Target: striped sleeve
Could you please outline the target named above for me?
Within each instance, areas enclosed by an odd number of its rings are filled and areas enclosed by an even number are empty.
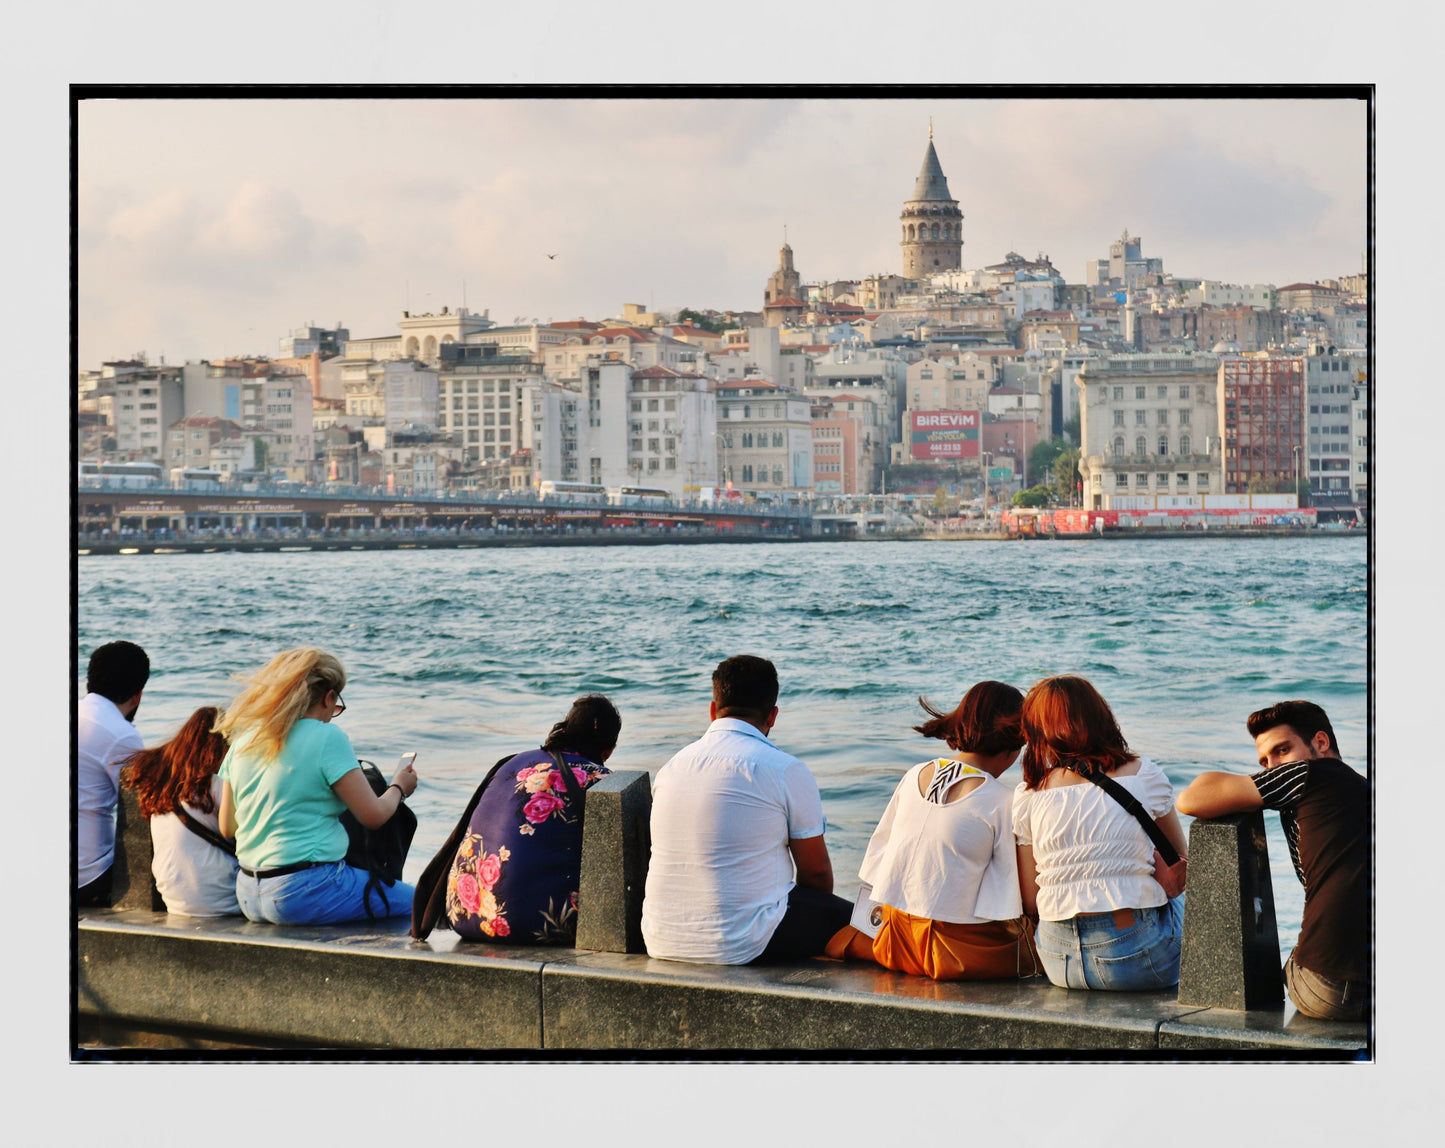
[[[1293,811],[1303,796],[1308,776],[1308,762],[1296,762],[1261,770],[1251,776],[1262,798],[1264,808],[1282,811]]]

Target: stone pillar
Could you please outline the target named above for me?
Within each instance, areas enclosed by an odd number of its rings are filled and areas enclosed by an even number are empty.
[[[1178,1004],[1242,1010],[1280,1006],[1284,999],[1279,944],[1263,816],[1260,811],[1192,822],[1189,834],[1189,871],[1183,930]]]
[[[118,802],[114,859],[112,869],[112,907],[118,909],[142,909],[165,912],[164,903],[155,887],[152,868],[153,850],[148,818],[141,814],[134,790],[122,788]]]
[[[649,821],[652,800],[650,776],[646,771],[617,771],[588,788],[582,848],[576,948],[611,952],[645,952],[640,925],[643,895],[650,853]]]

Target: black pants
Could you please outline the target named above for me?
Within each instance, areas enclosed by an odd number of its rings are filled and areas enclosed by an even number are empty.
[[[77,890],[77,903],[79,907],[110,907],[112,902],[112,887],[113,867],[109,867],[93,881]]]
[[[789,893],[787,910],[763,952],[749,964],[763,964],[801,959],[820,955],[833,935],[851,920],[853,904],[833,894],[796,885]]]

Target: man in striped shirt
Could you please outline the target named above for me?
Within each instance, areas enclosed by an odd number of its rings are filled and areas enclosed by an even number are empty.
[[[1202,819],[1265,809],[1278,810],[1297,876],[1304,887],[1305,903],[1298,941],[1284,969],[1289,995],[1301,1014],[1328,1019],[1359,1020],[1368,1016],[1372,986],[1370,898],[1372,885],[1371,794],[1368,781],[1340,760],[1337,742],[1325,711],[1314,703],[1293,699],[1250,714],[1246,724],[1255,741],[1261,771],[1248,776],[1221,772],[1203,772],[1177,796],[1177,811]]]

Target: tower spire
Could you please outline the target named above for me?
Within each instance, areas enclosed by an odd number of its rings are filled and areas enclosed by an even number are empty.
[[[929,140],[932,141],[933,137],[933,130],[932,119],[930,115],[929,120]]]

